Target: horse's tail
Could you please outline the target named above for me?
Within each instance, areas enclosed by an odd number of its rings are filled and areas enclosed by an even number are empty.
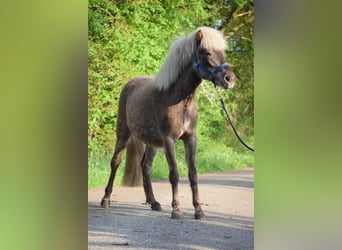
[[[131,135],[128,142],[126,150],[126,158],[124,174],[122,181],[122,185],[134,187],[135,186],[141,186],[142,184],[142,171],[141,164],[142,160],[145,150],[145,144],[138,140],[135,136]]]

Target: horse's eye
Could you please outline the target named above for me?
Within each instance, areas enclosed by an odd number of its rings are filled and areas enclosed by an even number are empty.
[[[211,56],[211,53],[210,52],[206,52],[205,55],[207,56]]]

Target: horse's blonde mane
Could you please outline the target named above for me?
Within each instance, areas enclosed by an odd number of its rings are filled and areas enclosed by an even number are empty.
[[[227,46],[223,34],[217,30],[207,27],[200,27],[195,31],[191,33],[187,36],[180,37],[172,44],[170,49],[169,54],[163,64],[156,76],[153,84],[159,90],[163,89],[167,89],[175,82],[179,75],[189,63],[192,59],[195,51],[196,43],[196,34],[200,29],[203,35],[201,42],[201,47],[208,49],[225,50]]]

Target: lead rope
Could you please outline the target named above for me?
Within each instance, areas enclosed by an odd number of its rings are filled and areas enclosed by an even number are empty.
[[[224,102],[220,93],[216,86],[215,82],[214,85],[216,91],[219,96],[221,104],[222,107],[227,119],[235,134],[239,141],[248,149],[253,152],[254,152],[254,149],[246,144],[240,137],[234,126],[226,109]]]
[[[231,120],[227,111],[223,100],[220,93],[217,88],[215,81],[215,74],[221,71],[224,66],[228,66],[227,62],[217,67],[212,71],[207,68],[201,64],[198,60],[196,56],[194,56],[193,60],[194,60],[196,67],[196,71],[198,75],[199,78],[203,78],[200,75],[200,69],[201,69],[206,73],[211,76],[211,80],[214,85],[216,91],[220,98],[221,105],[228,121],[234,132],[234,133],[240,142],[248,149],[253,152],[254,152],[254,149],[246,144],[240,137],[235,128]]]

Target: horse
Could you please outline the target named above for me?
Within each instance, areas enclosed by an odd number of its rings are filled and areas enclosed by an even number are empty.
[[[128,81],[123,88],[120,95],[116,131],[117,139],[113,156],[111,160],[111,171],[108,183],[105,189],[105,194],[101,201],[101,207],[106,208],[110,207],[110,197],[112,192],[114,179],[124,150],[126,147],[126,161],[122,185],[131,186],[143,185],[146,198],[146,203],[150,205],[152,210],[161,211],[161,204],[156,200],[152,189],[151,178],[152,163],[158,148],[163,148],[169,169],[169,179],[172,189],[172,208],[171,219],[181,219],[182,215],[178,195],[178,188],[179,176],[175,154],[175,145],[178,140],[182,140],[185,148],[185,156],[188,169],[188,177],[192,193],[192,201],[195,211],[194,218],[200,220],[204,217],[199,197],[197,172],[195,163],[196,143],[196,125],[198,117],[196,106],[196,90],[203,79],[211,81],[216,85],[224,89],[233,88],[236,78],[224,57],[224,52],[227,46],[224,36],[220,31],[207,27],[201,27],[186,36],[180,37],[174,41],[169,50],[169,54],[155,77],[149,76],[138,76]]]

